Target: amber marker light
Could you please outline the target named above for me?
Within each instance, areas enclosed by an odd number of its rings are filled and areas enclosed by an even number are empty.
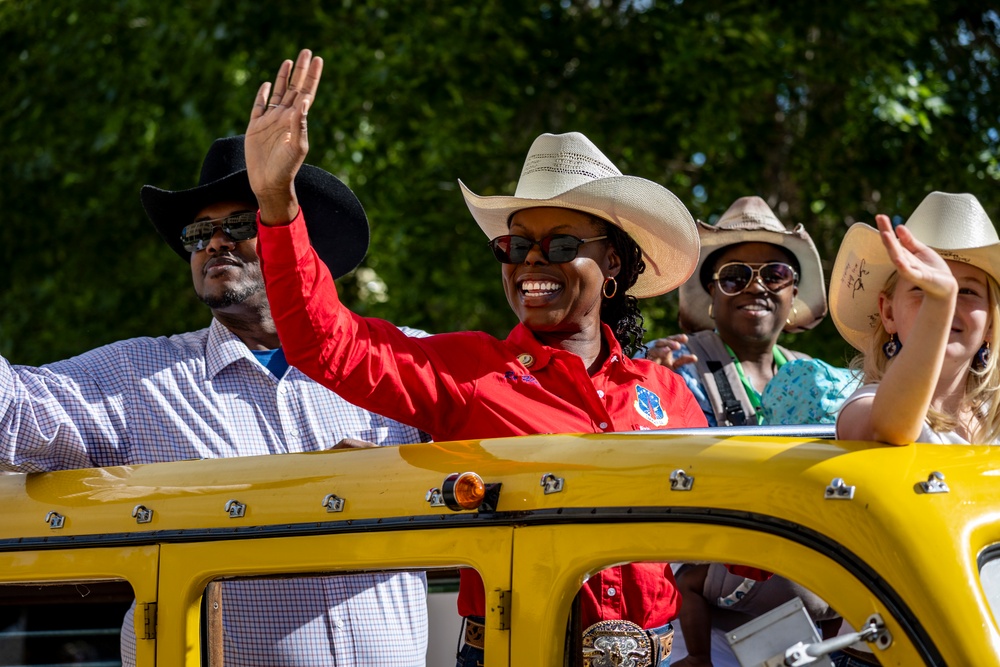
[[[444,501],[447,507],[455,511],[478,509],[485,499],[487,490],[486,485],[480,476],[472,471],[462,473],[452,473],[445,478],[441,488]]]

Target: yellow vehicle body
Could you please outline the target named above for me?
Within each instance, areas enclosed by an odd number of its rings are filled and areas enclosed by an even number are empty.
[[[1000,632],[979,569],[1000,555],[1000,458],[996,448],[924,445],[893,447],[805,438],[712,435],[708,432],[684,435],[656,432],[603,435],[555,435],[69,471],[0,477],[0,585],[126,580],[135,592],[139,666],[205,665],[202,642],[202,598],[208,583],[221,577],[474,567],[482,574],[487,595],[486,667],[563,664],[563,641],[574,596],[588,576],[610,565],[631,561],[715,561],[760,567],[799,582],[826,600],[856,629],[877,612],[884,620],[893,642],[875,654],[883,665],[1000,665]],[[431,505],[426,498],[450,473],[469,471],[501,487],[495,508],[461,511]],[[939,472],[948,491],[931,493],[923,487]],[[688,491],[670,483],[677,470],[693,482]],[[331,494],[343,501],[340,511],[329,512]],[[547,474],[562,481],[560,491],[544,482]],[[232,500],[244,506],[243,516],[231,516]]]

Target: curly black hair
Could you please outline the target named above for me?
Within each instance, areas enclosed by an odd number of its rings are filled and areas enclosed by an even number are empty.
[[[604,228],[604,233],[621,258],[621,267],[616,279],[617,289],[613,297],[604,299],[601,308],[601,320],[609,325],[623,349],[624,354],[631,356],[642,348],[642,339],[645,332],[644,320],[635,297],[626,293],[635,284],[639,276],[646,269],[640,247],[626,232],[616,225],[595,217],[594,221]]]

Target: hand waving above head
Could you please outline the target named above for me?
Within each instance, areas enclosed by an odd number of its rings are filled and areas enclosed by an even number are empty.
[[[957,291],[957,282],[951,270],[943,258],[938,253],[915,238],[904,225],[893,230],[890,220],[887,215],[876,215],[876,220],[882,241],[893,264],[901,277],[916,285],[928,296],[943,299],[953,299]]]
[[[260,207],[262,223],[268,225],[285,224],[298,214],[298,203],[294,188],[294,180],[308,152],[307,114],[316,92],[321,77],[323,60],[313,56],[310,50],[303,48],[294,64],[289,60],[283,61],[273,84],[264,82],[257,92],[246,133],[245,152],[249,180]]]

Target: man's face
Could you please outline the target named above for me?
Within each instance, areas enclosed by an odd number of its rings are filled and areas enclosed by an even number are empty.
[[[237,242],[225,234],[221,227],[216,227],[211,239],[203,244],[203,249],[195,249],[191,255],[191,268],[194,287],[198,297],[213,310],[224,310],[254,300],[266,298],[263,278],[256,249],[256,237]],[[197,213],[191,222],[221,219],[244,212],[256,212],[256,204],[244,202],[221,202],[206,207]]]

